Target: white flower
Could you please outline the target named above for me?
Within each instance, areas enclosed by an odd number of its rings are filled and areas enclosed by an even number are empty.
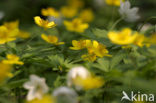
[[[67,75],[67,85],[70,86],[71,86],[73,81],[76,77],[80,77],[85,79],[86,78],[89,76],[90,76],[90,72],[85,68],[81,66],[79,67],[75,67],[70,70]]]
[[[4,13],[0,11],[0,20],[4,17]]]
[[[150,28],[151,26],[152,28],[152,25],[148,23],[146,24],[139,24],[138,28],[142,29],[140,31],[144,32]]]
[[[53,93],[53,95],[57,100],[58,103],[78,103],[77,96],[77,94],[74,90],[67,87],[60,87],[56,89],[55,89]]]
[[[23,84],[24,88],[29,90],[28,94],[27,95],[27,100],[30,101],[36,98],[41,99],[42,99],[42,96],[46,93],[47,93],[49,89],[45,82],[45,79],[43,78],[41,78],[35,75],[30,75],[30,81],[29,81],[25,83],[24,82],[24,86]]]
[[[125,1],[127,2],[121,2],[120,9],[119,8],[119,13],[123,16],[125,20],[129,22],[133,22],[139,19],[141,17],[136,13],[138,12],[138,8],[137,7],[131,8],[130,9],[131,5],[129,1]]]

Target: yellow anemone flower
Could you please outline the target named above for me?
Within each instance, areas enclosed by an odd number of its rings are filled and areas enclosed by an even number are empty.
[[[66,27],[66,29],[70,31],[75,32],[83,33],[89,26],[87,23],[83,23],[81,19],[76,18],[71,21],[66,21],[65,19],[64,24]]]
[[[94,54],[98,56],[99,57],[108,56],[112,56],[108,54],[109,52],[106,48],[106,46],[97,42],[98,41],[93,41],[93,47],[92,47]],[[89,48],[88,49],[89,51]]]
[[[10,74],[11,69],[11,65],[5,64],[1,62],[0,63],[0,83],[3,82],[4,79],[8,77],[10,77],[11,73]]]
[[[99,57],[107,56],[111,56],[108,54],[109,52],[106,48],[106,46],[102,44],[97,42],[97,41],[94,40],[93,42],[89,42],[91,43],[87,45],[87,49],[89,54],[93,54]]]
[[[64,6],[61,8],[61,12],[63,16],[67,18],[71,18],[75,16],[76,16],[76,15],[78,11],[77,9],[69,6]]]
[[[93,21],[94,17],[93,11],[90,9],[86,9],[82,11],[81,10],[79,17],[80,19],[81,17],[82,21],[86,22],[90,22]]]
[[[13,32],[9,30],[4,26],[0,26],[0,44],[4,44],[8,42],[16,40],[16,37],[13,35],[16,35],[16,32]]]
[[[86,48],[88,50],[88,54],[85,54],[80,57],[84,60],[91,61],[91,62],[95,61],[97,56],[99,57],[110,56],[108,57],[112,56],[108,54],[109,52],[106,48],[106,46],[94,40],[95,41],[87,40],[78,40],[80,41],[73,40],[72,43],[73,47],[70,47],[70,49],[75,50],[80,50]]]
[[[7,64],[15,64],[21,65],[25,64],[21,61],[18,60],[21,59],[17,56],[13,54],[9,54],[8,53],[7,58],[6,60],[2,60],[2,63]]]
[[[44,16],[52,16],[57,18],[61,16],[60,15],[58,11],[53,8],[49,7],[50,8],[44,9],[41,10],[41,14]]]
[[[128,28],[123,29],[121,32],[116,32],[112,31],[108,33],[108,36],[111,41],[116,44],[121,45],[127,45],[132,44],[135,40],[137,36],[138,33],[136,32],[132,33],[132,30]]]
[[[134,39],[134,44],[140,47],[143,47],[145,43],[144,44],[145,38],[145,36],[141,34],[138,34],[136,37],[135,41]]]
[[[90,76],[86,78],[76,77],[78,78],[74,79],[74,84],[77,86],[81,87],[86,90],[98,88],[102,87],[104,83],[103,79],[99,78],[101,77]]]
[[[5,26],[7,28],[10,33],[8,34],[11,36],[17,37],[16,36],[18,35],[19,31],[19,21],[17,20],[15,21],[10,22],[6,22],[2,25]]]
[[[37,25],[46,29],[51,28],[56,26],[55,22],[54,21],[50,22],[48,20],[44,20],[42,19],[38,16],[34,17],[35,22]]]
[[[27,101],[27,103],[54,103],[54,99],[49,95],[45,95],[41,98],[43,99],[35,99],[31,101]]]
[[[116,6],[120,6],[121,1],[120,3],[121,0],[105,0],[106,4]]]
[[[87,40],[82,40],[76,41],[78,40],[72,40],[72,43],[73,47],[70,47],[70,49],[75,50],[80,50],[85,48],[86,46],[86,44]]]
[[[65,43],[63,42],[58,42],[58,38],[57,37],[52,35],[48,35],[48,36],[44,34],[42,34],[41,37],[42,39],[49,43],[56,45],[61,45]]]
[[[5,22],[4,25],[6,27],[10,30],[17,29],[19,26],[19,21],[17,20],[15,21],[9,22]]]

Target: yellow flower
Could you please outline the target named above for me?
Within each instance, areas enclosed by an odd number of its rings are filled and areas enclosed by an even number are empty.
[[[25,64],[21,61],[18,60],[21,59],[17,56],[13,54],[9,54],[8,53],[7,58],[6,60],[2,60],[2,63],[7,64],[15,64],[21,65]]]
[[[17,37],[16,36],[18,35],[19,31],[19,21],[17,20],[15,21],[10,22],[6,22],[2,25],[5,26],[7,28],[10,33],[8,34],[11,36]]]
[[[82,11],[81,12],[79,16],[82,20],[82,21],[86,22],[90,22],[93,21],[94,17],[94,15],[91,9],[86,9]]]
[[[106,4],[116,6],[120,6],[120,0],[105,0]]]
[[[17,29],[19,26],[19,21],[17,20],[15,21],[9,22],[5,22],[4,25],[6,27],[10,30]]]
[[[121,45],[128,45],[133,43],[136,38],[138,33],[136,32],[132,33],[132,30],[128,28],[123,29],[121,32],[116,32],[112,31],[108,33],[108,36],[111,41],[116,44]]]
[[[73,47],[70,47],[70,49],[75,50],[80,50],[86,48],[88,50],[88,54],[85,54],[80,57],[84,59],[82,60],[93,61],[91,62],[95,61],[97,56],[99,57],[110,56],[112,56],[108,54],[109,52],[106,48],[106,46],[102,44],[97,42],[98,41],[93,40],[95,41],[87,40],[78,40],[80,41],[73,40],[72,43]]]
[[[35,17],[34,18],[35,22],[37,25],[46,29],[51,28],[56,26],[55,22],[51,21],[53,22],[49,22],[48,20],[44,20],[42,19],[38,16],[37,16]]]
[[[94,54],[99,57],[107,56],[111,56],[108,54],[110,52],[107,50],[105,45],[101,44],[96,41],[94,41],[89,45],[87,47],[89,55],[90,54]]]
[[[11,69],[11,65],[5,64],[1,62],[0,63],[0,83],[3,82],[4,79],[10,76],[11,72],[10,74]]]
[[[144,44],[145,38],[145,36],[141,34],[138,34],[136,37],[135,41],[134,39],[134,44],[140,47],[143,47],[145,43]]]
[[[89,61],[94,62],[95,61],[97,56],[94,54],[85,54],[80,57],[85,61]]]
[[[77,86],[81,87],[86,90],[97,88],[101,88],[99,87],[103,86],[104,82],[100,77],[90,76],[86,78],[82,78],[78,77],[74,80],[74,84]]]
[[[49,43],[56,45],[61,45],[65,43],[63,42],[58,42],[58,38],[57,37],[52,35],[48,35],[48,36],[44,34],[42,34],[41,37],[42,39]]]
[[[71,20],[73,21],[66,21],[65,19],[64,24],[65,25],[67,30],[74,32],[84,33],[83,32],[90,26],[86,23],[83,23],[81,19],[76,18],[76,19]]]
[[[21,38],[26,39],[30,37],[30,33],[20,30],[17,36]]]
[[[27,103],[54,103],[54,99],[49,95],[46,95],[41,98],[43,99],[35,99],[31,101],[27,101]]]
[[[13,32],[9,30],[4,26],[0,26],[0,44],[4,44],[8,42],[16,40],[16,37],[13,35],[16,35],[16,32]]]
[[[68,4],[70,7],[77,8],[82,8],[84,6],[84,2],[81,0],[68,0]]]
[[[73,50],[80,50],[85,48],[86,46],[86,40],[82,40],[76,41],[78,40],[72,40],[72,45],[74,46],[69,48]]]
[[[60,15],[58,11],[53,8],[49,7],[50,8],[44,9],[41,10],[41,14],[44,16],[52,16],[57,18],[61,16]]]
[[[69,6],[64,6],[61,8],[61,12],[63,16],[67,18],[71,18],[75,16],[76,16],[76,15],[78,11],[77,9]]]

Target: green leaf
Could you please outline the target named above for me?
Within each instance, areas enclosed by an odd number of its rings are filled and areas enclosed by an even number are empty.
[[[110,67],[111,69],[115,68],[116,65],[120,64],[120,63],[126,56],[126,54],[122,52],[120,52],[115,55],[113,57],[110,63]]]
[[[110,61],[104,58],[101,58],[96,61],[99,63],[94,64],[94,68],[95,67],[105,72],[108,72],[109,70],[110,65],[109,67]]]

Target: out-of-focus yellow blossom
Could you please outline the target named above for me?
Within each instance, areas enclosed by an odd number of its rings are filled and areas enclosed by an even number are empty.
[[[16,37],[18,35],[19,31],[19,21],[17,20],[15,21],[10,22],[6,22],[2,25],[5,26],[7,28],[10,33],[8,34],[13,37],[13,36]]]
[[[19,30],[19,21],[17,20],[15,21],[9,22],[5,22],[3,26],[5,26],[8,30],[10,32],[9,35],[13,37],[17,37],[24,38],[25,39],[30,37],[30,34],[29,33],[22,30]]]
[[[15,21],[9,22],[5,22],[4,25],[6,27],[10,30],[17,29],[19,25],[19,21],[17,20]]]
[[[72,45],[74,46],[69,48],[73,50],[80,50],[85,48],[86,46],[86,40],[82,40],[76,41],[78,40],[72,40]]]
[[[64,24],[66,27],[66,29],[70,31],[75,32],[83,33],[89,26],[87,23],[83,23],[81,19],[76,18],[71,21],[66,21],[65,19]]]
[[[82,8],[84,6],[84,2],[81,0],[68,0],[68,4],[70,7],[77,8]]]
[[[61,12],[64,17],[69,18],[74,18],[72,17],[76,16],[77,12],[78,12],[77,8],[75,8],[68,6],[64,6],[61,8]]]
[[[120,3],[121,0],[105,0],[106,4],[116,6],[120,6],[121,1]]]
[[[95,61],[97,56],[94,54],[85,54],[80,57],[85,61],[89,61],[94,62]]]
[[[38,16],[34,17],[35,22],[37,25],[46,29],[51,28],[56,26],[55,22],[54,21],[50,22],[48,20],[44,20],[42,19]]]
[[[90,9],[86,9],[82,11],[81,11],[79,16],[82,20],[82,21],[86,22],[90,22],[93,21],[94,17],[93,11]]]
[[[41,14],[44,16],[52,16],[57,18],[60,17],[60,13],[56,10],[54,8],[48,7],[50,8],[43,9],[41,10]]]
[[[141,34],[138,34],[136,37],[135,41],[134,39],[134,44],[140,47],[143,47],[145,43],[144,44],[145,38],[145,36]]]
[[[35,99],[31,101],[27,101],[26,103],[54,103],[55,100],[49,95],[46,95],[41,98],[43,99]]]
[[[11,65],[5,64],[1,62],[0,63],[0,83],[3,82],[4,79],[8,77],[10,77],[11,73],[10,74],[11,69]]]
[[[2,63],[7,64],[15,64],[21,65],[25,64],[21,61],[18,60],[21,59],[17,56],[13,54],[9,54],[8,53],[7,58],[6,60],[2,60]]]
[[[78,77],[74,80],[74,84],[77,86],[81,87],[86,90],[97,88],[101,88],[99,87],[103,86],[104,82],[100,77],[90,76],[91,77],[83,78]]]
[[[30,37],[30,33],[20,30],[17,36],[21,38],[26,39]]]
[[[109,39],[114,43],[120,45],[127,45],[132,44],[135,40],[138,34],[137,32],[134,32],[134,34],[130,28],[126,28],[121,31],[120,32],[110,31],[108,34]]]
[[[18,34],[15,32],[13,32],[9,30],[4,26],[0,26],[0,44],[4,44],[8,42],[16,40],[16,37],[14,35]]]
[[[63,42],[58,42],[58,38],[57,37],[52,35],[48,35],[42,34],[41,36],[43,40],[44,40],[49,43],[56,45],[61,45],[65,43]]]

